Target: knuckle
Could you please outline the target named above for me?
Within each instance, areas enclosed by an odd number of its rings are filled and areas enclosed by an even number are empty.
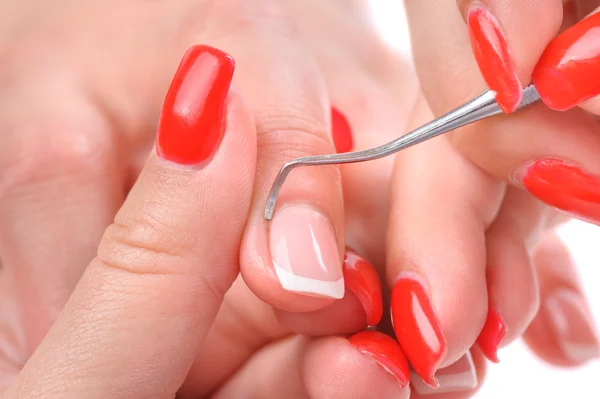
[[[198,32],[197,20],[190,21],[190,30],[193,36],[207,33],[215,35],[221,39],[233,37],[237,42],[251,36],[254,40],[265,37],[265,33],[272,34],[281,34],[287,36],[296,31],[286,7],[280,0],[258,0],[250,2],[243,0],[212,0],[201,7],[198,12],[204,14],[210,14],[213,20],[218,20],[219,23],[199,27],[203,31]]]
[[[41,181],[47,182],[67,179],[86,182],[105,177],[113,172],[115,168],[111,141],[108,135],[87,130],[80,131],[67,129],[57,128],[51,125],[41,125],[37,124],[33,126],[22,126],[9,132],[6,138],[6,144],[0,152],[0,167],[4,170],[1,183],[4,188],[22,187]]]
[[[149,223],[145,226],[137,224],[133,227],[114,223],[106,230],[98,250],[97,259],[102,267],[118,273],[122,273],[139,278],[156,276],[161,280],[166,277],[175,278],[184,285],[177,284],[183,290],[187,290],[194,293],[194,297],[203,301],[221,301],[230,284],[229,278],[218,278],[217,273],[226,276],[221,270],[206,274],[198,273],[199,267],[194,257],[190,255],[190,244],[178,244],[176,239],[165,238],[170,236],[160,228],[155,220],[148,219]],[[198,304],[195,299],[193,307]]]
[[[310,155],[326,154],[334,152],[333,142],[326,125],[323,121],[315,117],[310,117],[311,113],[301,112],[283,112],[257,119],[258,145],[262,152],[266,155],[284,159],[288,159],[301,156]]]
[[[184,273],[189,266],[187,259],[187,249],[170,239],[160,239],[164,234],[157,234],[156,231],[165,231],[160,222],[146,214],[143,222],[138,222],[133,226],[114,223],[106,229],[98,250],[98,258],[107,266],[134,274],[150,275],[155,274],[159,275]]]

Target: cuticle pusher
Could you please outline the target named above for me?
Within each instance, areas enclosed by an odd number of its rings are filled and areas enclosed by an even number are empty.
[[[280,170],[274,182],[268,197],[265,209],[264,217],[268,220],[272,219],[277,199],[281,188],[290,172],[296,167],[364,162],[385,157],[399,151],[461,127],[503,113],[495,98],[495,92],[488,90],[467,103],[432,121],[390,142],[371,149],[337,154],[310,156],[298,158],[287,162]],[[521,110],[541,99],[535,87],[531,84],[524,89],[522,99],[515,111]]]

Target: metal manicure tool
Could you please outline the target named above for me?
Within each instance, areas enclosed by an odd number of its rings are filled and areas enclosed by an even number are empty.
[[[486,91],[469,102],[413,131],[406,134],[391,142],[371,149],[345,153],[302,157],[289,161],[282,167],[275,180],[269,194],[265,210],[264,217],[268,220],[272,219],[277,199],[281,188],[290,172],[297,167],[305,166],[338,164],[364,162],[385,157],[404,149],[477,121],[504,113],[495,99],[496,95],[494,91]],[[539,95],[534,85],[530,85],[523,90],[522,100],[515,111],[520,110],[540,100]]]

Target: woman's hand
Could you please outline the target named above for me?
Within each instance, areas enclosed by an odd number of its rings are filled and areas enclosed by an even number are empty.
[[[587,106],[584,88],[596,90],[598,83],[597,74],[574,84],[571,97],[559,92],[559,99],[569,100],[570,112],[556,113],[541,104],[517,114],[487,120],[399,153],[393,178],[387,261],[388,281],[398,287],[391,297],[394,323],[402,323],[402,329],[395,329],[400,343],[414,342],[406,353],[416,370],[433,386],[435,369],[457,360],[476,342],[491,360],[496,360],[496,350],[525,333],[528,341],[543,358],[560,365],[579,365],[598,355],[598,342],[582,290],[563,247],[550,251],[556,240],[546,242],[547,231],[564,219],[538,199],[580,218],[600,223],[600,204],[598,187],[600,140],[596,119],[575,106]],[[546,102],[552,105],[554,92],[548,92],[548,81],[559,75],[565,80],[571,69],[588,75],[598,56],[590,20],[570,29],[571,48],[561,48],[567,41],[564,35],[548,45],[562,26],[567,27],[592,9],[592,2],[570,2],[564,12],[562,1],[458,1],[405,1],[409,16],[415,61],[424,94],[418,105],[413,127],[423,124],[481,93],[487,86],[498,92],[498,99],[508,113],[519,100],[521,88],[533,78]],[[568,52],[561,67],[557,67],[556,58],[559,51]],[[537,258],[546,260],[546,266],[535,265],[533,254],[541,252]],[[586,10],[576,17],[571,10]],[[562,81],[557,88],[572,88]],[[402,293],[412,289],[412,297]],[[594,62],[579,62],[586,57]]]
[[[0,276],[3,287],[2,349],[7,383],[26,361],[47,332],[96,249],[97,242],[129,190],[153,144],[158,111],[171,72],[188,43],[206,42],[224,47],[236,55],[238,69],[233,81],[252,112],[258,136],[258,171],[249,226],[241,253],[246,280],[267,303],[258,299],[240,278],[231,288],[182,389],[182,395],[200,396],[222,388],[227,392],[286,391],[292,383],[318,397],[330,390],[344,398],[380,392],[382,397],[406,395],[407,364],[396,342],[370,333],[358,335],[350,341],[393,371],[393,377],[340,338],[308,341],[292,334],[326,335],[355,332],[382,319],[381,286],[372,265],[349,251],[345,265],[347,295],[341,301],[294,294],[282,289],[272,266],[266,227],[262,214],[266,194],[276,172],[287,159],[305,153],[332,152],[334,140],[340,150],[366,148],[389,140],[398,135],[406,123],[416,87],[408,70],[381,46],[368,23],[350,8],[327,6],[316,8],[317,2],[288,2],[289,9],[280,9],[280,2],[249,3],[233,1],[196,1],[177,4],[137,2],[123,3],[63,2],[61,7],[41,10],[40,6],[19,8],[12,4],[3,55],[2,98],[13,98],[0,104],[5,142],[0,158],[3,163],[0,247],[4,264]],[[346,171],[348,241],[364,255],[383,264],[388,185],[393,159]],[[334,167],[330,172],[307,170],[303,178],[287,185],[299,200],[304,191],[316,201],[341,213]],[[329,94],[339,110],[333,113],[338,136],[331,140]],[[269,303],[285,309],[314,308],[314,313],[277,312]],[[264,372],[265,365],[289,372],[289,379]],[[232,173],[247,173],[241,160]],[[342,113],[347,113],[353,130],[340,130],[348,123]],[[344,389],[335,388],[342,371]],[[342,259],[330,265],[342,272]],[[312,185],[318,182],[327,186],[323,191]],[[475,354],[474,363],[482,363],[482,356]],[[321,43],[326,31],[331,42]]]
[[[242,242],[241,267],[246,284],[263,300],[277,308],[293,312],[325,309],[345,293],[341,278],[346,243],[378,266],[383,265],[389,181],[393,159],[344,170],[344,193],[338,168],[309,168],[294,172],[282,193],[278,215],[270,226],[262,217],[267,193],[279,168],[289,159],[303,155],[335,152],[334,141],[341,150],[367,148],[398,136],[406,124],[417,86],[406,65],[390,54],[379,42],[370,24],[350,2],[291,1],[285,2],[262,0],[257,2],[200,0],[178,2],[113,1],[107,2],[65,0],[49,8],[44,4],[6,2],[8,24],[2,26],[0,85],[0,120],[3,146],[0,150],[0,250],[5,273],[18,299],[26,338],[23,359],[32,353],[51,326],[96,249],[101,235],[127,194],[153,144],[158,112],[170,77],[185,49],[194,43],[207,43],[231,53],[237,61],[236,86],[254,115],[258,139],[258,167],[249,219]],[[345,301],[353,318],[342,326],[318,324],[327,333],[355,331],[366,325],[363,307],[355,301]],[[289,242],[290,263],[279,254],[281,284],[274,268],[272,250],[293,234],[301,235]],[[343,128],[335,141],[331,131],[331,102],[337,109],[333,122],[338,126],[352,125],[352,136]],[[317,245],[308,239],[309,227],[316,231]],[[314,325],[291,319],[290,325]]]
[[[229,328],[239,321],[221,304],[238,273],[238,253],[251,202],[256,163],[256,131],[254,118],[237,90],[229,88],[235,65],[232,58],[219,50],[204,46],[195,46],[186,53],[166,98],[158,129],[157,145],[112,224],[105,231],[96,257],[89,265],[53,328],[4,394],[2,398],[173,398],[178,392],[195,360],[209,364],[211,370],[198,378],[197,385],[203,384],[235,357],[240,345],[256,341],[258,334],[251,327],[244,331],[224,328],[223,316],[229,318]],[[346,340],[342,338],[275,337],[279,332],[271,319],[258,317],[264,325],[254,325],[273,335],[271,340],[255,347],[247,362],[229,373],[229,378],[209,389],[217,399],[247,396],[264,398],[297,397],[325,398],[408,397],[409,391],[388,373],[402,372],[407,380],[408,366],[397,343],[381,333],[365,332]],[[389,367],[386,371],[360,352],[371,352],[379,347],[386,350],[379,361]],[[5,350],[2,359],[3,373],[11,365]],[[181,397],[192,397],[184,390]],[[214,353],[220,344],[222,353]]]

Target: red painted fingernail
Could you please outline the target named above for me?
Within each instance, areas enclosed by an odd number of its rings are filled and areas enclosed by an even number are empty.
[[[532,74],[532,79],[544,103],[555,110],[566,110],[600,94],[600,45],[600,13],[596,13],[574,25],[555,38],[546,48]]]
[[[332,108],[331,111],[332,133],[334,144],[337,152],[339,153],[348,152],[352,150],[353,146],[353,138],[351,129],[349,124],[345,116],[339,111],[335,108]]]
[[[359,299],[365,311],[368,325],[375,326],[380,322],[383,313],[382,292],[381,281],[374,267],[367,261],[352,251],[347,249],[344,259],[344,279],[346,287],[350,291]]]
[[[488,310],[488,314],[483,328],[477,340],[478,345],[486,357],[493,362],[498,363],[499,359],[497,355],[498,348],[507,333],[507,327],[505,321],[494,307],[490,305]]]
[[[557,159],[547,158],[533,161],[516,172],[514,178],[520,181],[529,192],[540,200],[577,218],[594,223],[600,223],[600,178],[587,173],[578,167]]]
[[[489,88],[497,93],[496,98],[500,106],[505,113],[513,112],[522,99],[522,86],[515,69],[506,37],[497,19],[485,5],[478,1],[474,1],[469,6],[467,19],[472,49],[482,74]]]
[[[158,129],[157,150],[158,155],[165,159],[181,164],[197,164],[209,158],[215,151],[220,141],[222,133],[226,99],[229,91],[234,69],[234,61],[231,56],[219,50],[206,46],[199,45],[189,49],[182,60],[167,93],[164,103]]]
[[[361,352],[370,356],[384,369],[395,377],[402,388],[406,388],[410,382],[410,374],[408,362],[401,348],[394,339],[382,333],[374,331],[362,331],[349,338],[349,342]]]
[[[398,278],[392,291],[391,306],[392,320],[396,337],[414,369],[424,382],[437,389],[439,384],[434,375],[446,353],[446,341],[433,308],[422,277],[412,272],[405,272]]]

